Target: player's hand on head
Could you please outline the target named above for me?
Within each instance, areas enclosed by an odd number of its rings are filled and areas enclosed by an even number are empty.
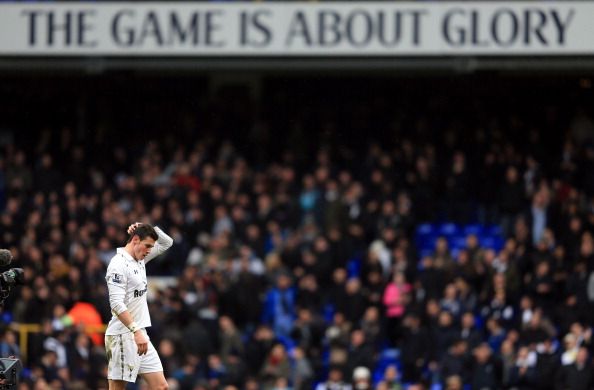
[[[132,234],[136,229],[137,227],[141,225],[141,223],[139,222],[137,222],[132,224],[128,227],[127,232],[128,234]]]

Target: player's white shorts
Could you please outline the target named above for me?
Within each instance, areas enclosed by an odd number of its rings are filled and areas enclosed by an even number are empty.
[[[147,354],[139,356],[137,350],[137,346],[135,342],[133,333],[129,332],[128,333],[117,335],[105,335],[105,345],[108,363],[108,379],[115,380],[123,380],[129,382],[135,382],[139,374],[163,371],[163,367],[157,352],[149,339]],[[141,331],[146,334],[146,330],[142,329]]]

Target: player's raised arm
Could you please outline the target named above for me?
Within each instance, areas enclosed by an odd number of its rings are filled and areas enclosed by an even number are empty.
[[[158,238],[154,246],[151,251],[144,259],[145,263],[146,263],[163,253],[173,245],[173,239],[157,226],[154,226],[154,230],[157,232]],[[131,236],[139,225],[143,225],[139,222],[132,224],[128,227],[127,231]]]

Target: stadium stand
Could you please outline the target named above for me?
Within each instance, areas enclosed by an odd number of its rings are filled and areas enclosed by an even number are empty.
[[[17,77],[4,80],[0,101],[3,106],[0,171],[1,240],[25,270],[27,284],[11,297],[2,313],[1,354],[20,356],[26,364],[20,389],[57,388],[106,388],[103,346],[68,315],[77,302],[90,302],[105,323],[110,316],[104,279],[107,260],[125,240],[125,228],[131,221],[149,221],[165,228],[175,240],[175,246],[148,268],[160,287],[151,293],[152,340],[159,350],[171,389],[292,389],[369,388],[388,389],[573,388],[574,383],[591,384],[592,268],[594,264],[593,160],[594,123],[591,110],[592,92],[559,80],[559,96],[543,93],[553,81],[504,79],[489,83],[489,76],[452,82],[446,78],[406,80],[332,78],[318,79],[269,79],[259,98],[240,88],[226,88],[207,94],[204,79],[139,76],[121,89],[122,76],[110,75],[96,78],[22,80]],[[62,90],[59,103],[51,90],[59,83]],[[28,334],[18,324],[38,324]]]

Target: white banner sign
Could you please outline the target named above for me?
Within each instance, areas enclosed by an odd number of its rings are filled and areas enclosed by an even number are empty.
[[[306,3],[94,3],[0,3],[0,56],[56,55],[149,56],[404,56],[465,55],[594,55],[594,2],[444,2],[434,3],[412,2],[361,2],[342,3],[330,2]]]

